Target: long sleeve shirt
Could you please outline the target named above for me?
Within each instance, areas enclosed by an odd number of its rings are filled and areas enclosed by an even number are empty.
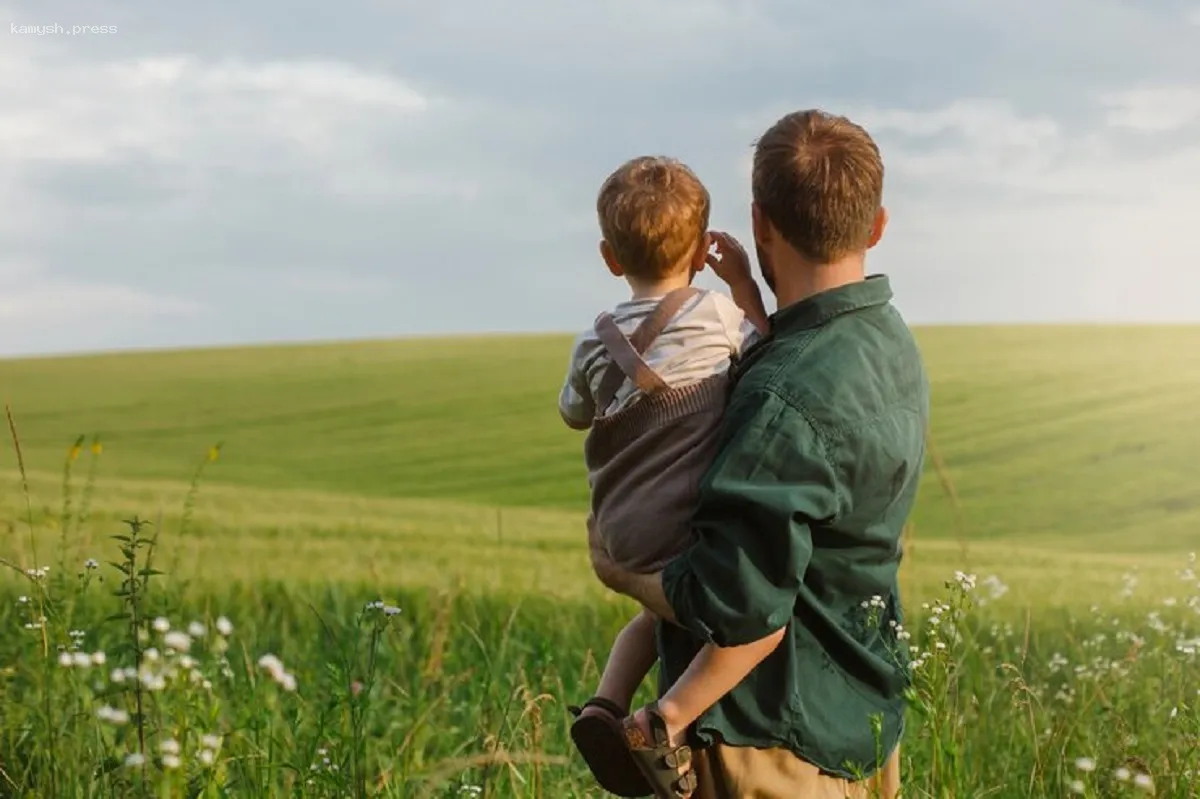
[[[902,532],[915,499],[923,464],[929,412],[929,385],[915,339],[894,306],[888,278],[877,276],[808,298],[771,316],[771,334],[748,351],[737,366],[715,459],[702,484],[693,523],[697,543],[663,569],[663,588],[679,624],[659,626],[661,690],[677,680],[703,642],[730,647],[755,641],[786,627],[783,643],[738,686],[700,718],[692,730],[693,742],[789,749],[827,772],[851,778],[875,771],[902,736],[908,669],[907,646],[895,632],[902,623],[898,584]]]

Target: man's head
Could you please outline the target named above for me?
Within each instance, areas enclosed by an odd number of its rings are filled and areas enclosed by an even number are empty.
[[[794,112],[780,119],[758,140],[754,154],[752,182],[754,234],[765,279],[773,290],[779,277],[775,272],[782,262],[801,262],[817,268],[861,257],[881,239],[888,218],[882,203],[884,169],[878,148],[865,130],[846,119],[816,110]]]
[[[597,200],[597,209],[602,235],[601,254],[613,275],[627,277],[631,282],[648,285],[685,274],[689,276],[703,267],[708,250],[709,194],[695,174],[679,161],[664,157],[640,157],[625,163],[609,176],[600,189]]]

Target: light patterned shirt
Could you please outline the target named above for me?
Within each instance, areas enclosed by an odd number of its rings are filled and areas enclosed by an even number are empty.
[[[728,370],[732,357],[754,342],[759,336],[752,323],[730,298],[720,293],[705,290],[684,305],[642,356],[648,365],[672,388],[693,383]],[[574,428],[587,429],[597,415],[614,412],[635,403],[643,394],[626,378],[607,409],[595,408],[595,397],[612,358],[591,328],[578,336],[573,348],[566,378],[560,394],[559,407],[563,419]],[[630,336],[643,320],[653,312],[662,297],[648,297],[621,302],[611,312],[614,321],[625,336]]]

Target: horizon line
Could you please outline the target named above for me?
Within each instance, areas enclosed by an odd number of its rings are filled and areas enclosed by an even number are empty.
[[[556,330],[536,331],[515,331],[495,330],[478,332],[424,333],[335,338],[294,338],[251,340],[233,343],[166,345],[138,345],[105,349],[55,350],[7,354],[0,352],[0,362],[106,357],[133,355],[158,355],[266,349],[323,348],[343,346],[396,343],[410,341],[436,341],[440,340],[545,338],[576,336],[579,331]],[[913,323],[908,326],[916,332],[926,329],[969,328],[1031,329],[1099,328],[1124,329],[1149,328],[1200,328],[1200,321],[1078,321],[1005,322],[943,322]]]

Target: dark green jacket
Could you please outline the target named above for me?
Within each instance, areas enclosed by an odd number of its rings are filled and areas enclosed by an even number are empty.
[[[891,301],[889,279],[876,275],[865,281],[828,291],[776,312],[770,335],[747,352],[737,367],[716,458],[702,484],[694,524],[699,541],[663,571],[664,590],[681,626],[660,625],[661,690],[680,676],[703,641],[729,647],[761,639],[787,625],[784,641],[743,683],[696,722],[692,742],[787,748],[828,772],[851,778],[873,773],[901,738],[908,676],[908,645],[895,631],[902,622],[898,591],[901,536],[915,498],[923,464],[929,409],[928,382],[915,340]]]

